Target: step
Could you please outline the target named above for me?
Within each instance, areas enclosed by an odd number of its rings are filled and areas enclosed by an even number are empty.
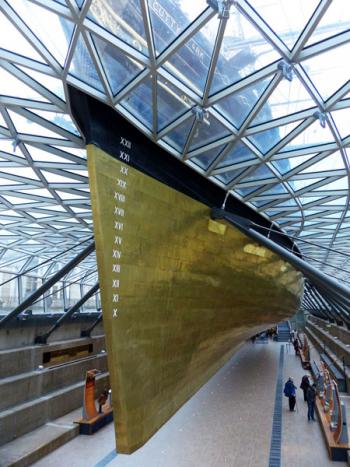
[[[32,464],[59,447],[71,440],[79,434],[79,426],[73,422],[81,417],[81,409],[77,409],[64,416],[47,423],[40,427],[0,447],[0,467],[26,467]]]
[[[52,367],[25,373],[0,379],[0,412],[8,408],[40,397],[51,392],[75,383],[83,381],[88,370],[97,369],[103,372],[108,371],[107,362],[107,354],[103,353],[83,358],[73,362],[70,362]]]
[[[65,349],[71,347],[88,344],[93,344],[93,352],[89,355],[100,353],[102,349],[105,349],[104,335],[87,338],[72,339],[61,341],[57,341],[43,345],[35,345],[9,349],[7,350],[0,350],[0,378],[4,378],[15,375],[36,370],[38,366],[43,364],[43,354],[46,352]]]
[[[36,428],[77,408],[82,406],[85,380],[55,391],[31,401],[20,404],[0,412],[0,446],[13,440]],[[95,396],[97,397],[104,389],[109,388],[108,373],[106,372],[96,376]]]

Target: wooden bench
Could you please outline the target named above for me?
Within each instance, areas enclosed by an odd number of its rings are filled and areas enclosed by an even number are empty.
[[[301,350],[300,348],[299,353],[301,361],[301,362],[303,369],[309,370],[310,368],[310,363],[308,353],[306,356],[305,354],[302,348]]]
[[[337,368],[335,364],[327,354],[323,353],[321,355],[320,353],[321,360],[324,362],[328,369],[331,375],[336,381],[340,392],[346,392],[346,382],[345,377],[341,371]]]

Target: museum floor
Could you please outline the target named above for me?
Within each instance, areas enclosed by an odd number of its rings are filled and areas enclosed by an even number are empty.
[[[36,463],[36,467],[66,466],[73,467],[125,467],[219,467],[223,466],[242,467],[264,467],[269,465],[273,414],[275,402],[275,394],[280,356],[280,347],[284,345],[283,383],[288,376],[293,376],[298,387],[305,371],[301,368],[300,361],[286,344],[271,342],[265,343],[245,344],[233,358],[176,413],[174,417],[159,430],[147,444],[130,456],[117,454],[114,449],[114,435],[112,423],[91,437],[79,436]],[[341,467],[348,464],[340,462],[331,462],[328,457],[319,424],[307,421],[307,410],[300,388],[297,392],[297,411],[292,413],[288,411],[288,401],[284,396],[282,402],[282,430],[281,467],[320,467],[334,465]]]

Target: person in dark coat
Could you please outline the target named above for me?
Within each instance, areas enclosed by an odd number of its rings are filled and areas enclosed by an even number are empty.
[[[314,417],[314,411],[316,398],[317,392],[316,388],[316,384],[314,384],[308,388],[307,393],[308,414],[308,418],[309,422],[311,420],[316,421]]]
[[[304,401],[307,401],[307,391],[310,386],[310,383],[308,375],[304,375],[302,378],[301,382],[300,387],[303,391],[304,397]]]
[[[299,353],[299,343],[297,337],[295,340],[294,338],[293,344],[295,352],[296,357]]]
[[[294,408],[296,403],[296,391],[297,387],[294,384],[293,380],[290,376],[288,380],[285,384],[284,389],[284,393],[287,398],[288,396],[289,402],[289,410],[294,412]]]

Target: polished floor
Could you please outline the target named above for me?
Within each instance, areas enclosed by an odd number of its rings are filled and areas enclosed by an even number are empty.
[[[199,467],[264,467],[269,465],[270,450],[276,383],[281,344],[285,346],[283,370],[283,382],[289,376],[293,376],[297,386],[305,373],[290,346],[269,341],[267,344],[247,342],[226,365],[160,429],[147,444],[130,456],[117,454],[114,449],[114,435],[112,423],[91,437],[80,436],[58,449],[35,464],[36,467],[68,466],[73,467]],[[334,465],[341,467],[348,464],[340,462],[331,462],[328,457],[321,431],[318,423],[308,422],[306,405],[300,388],[297,392],[297,411],[292,413],[288,409],[287,399],[283,396],[282,405],[282,430],[281,467],[321,467]]]

